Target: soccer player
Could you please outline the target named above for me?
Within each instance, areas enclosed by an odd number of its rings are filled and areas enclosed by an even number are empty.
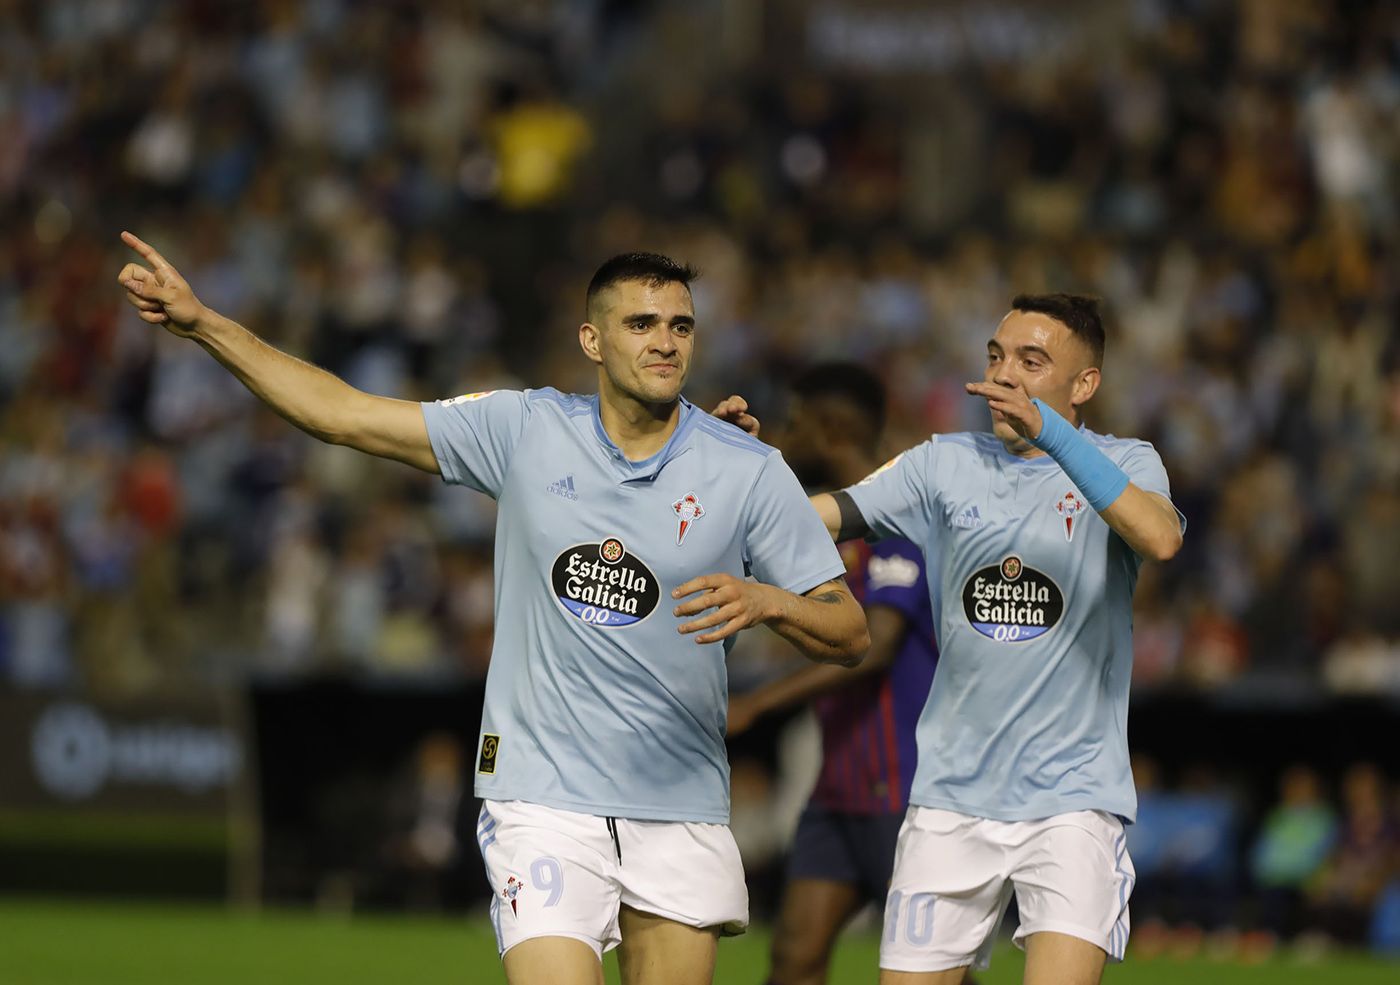
[[[885,900],[915,765],[914,729],[929,692],[937,658],[923,557],[918,546],[903,538],[887,538],[872,546],[858,539],[841,545],[849,583],[866,612],[872,644],[862,664],[853,670],[828,665],[808,666],[745,695],[730,696],[729,735],[739,734],[761,716],[811,699],[822,733],[823,761],[815,789],[801,818],[791,847],[786,884],[773,939],[769,982],[773,985],[820,985],[825,982],[833,944],[841,929],[864,903]],[[813,367],[794,380],[791,425],[781,444],[786,459],[807,488],[833,488],[856,482],[880,464],[877,455],[885,414],[885,391],[879,379],[861,365],[833,363]]]
[[[1083,427],[1079,413],[1100,385],[1105,337],[1096,301],[1079,295],[1018,296],[988,343],[985,376],[966,390],[988,401],[994,432],[935,435],[841,492],[814,497],[814,503],[837,541],[867,534],[906,537],[924,548],[941,655],[933,687],[917,728],[918,763],[886,905],[880,962],[882,983],[957,983],[970,965],[982,966],[1012,891],[1021,917],[1014,939],[1027,950],[1027,985],[1095,985],[1107,960],[1121,961],[1128,936],[1128,901],[1134,878],[1122,828],[1136,812],[1126,739],[1133,591],[1142,560],[1167,561],[1179,550],[1185,523],[1170,501],[1167,475],[1155,450],[1145,442],[1097,434]]]
[[[494,496],[500,502],[495,543],[496,633],[476,756],[476,794],[485,801],[477,832],[493,894],[492,918],[511,985],[601,983],[601,952],[618,944],[624,982],[707,983],[712,979],[717,936],[744,930],[748,901],[738,851],[728,828],[728,768],[723,740],[726,712],[725,654],[738,630],[764,622],[814,660],[855,665],[868,644],[865,618],[843,581],[844,567],[794,475],[774,450],[682,399],[696,331],[688,268],[655,254],[627,254],[605,262],[589,285],[578,344],[598,369],[598,394],[580,397],[548,389],[478,393],[422,404],[372,396],[264,344],[244,328],[201,305],[182,276],[152,248],[125,232],[122,237],[150,265],[128,264],[118,277],[143,319],[198,342],[277,412],[315,437],[401,461]]]

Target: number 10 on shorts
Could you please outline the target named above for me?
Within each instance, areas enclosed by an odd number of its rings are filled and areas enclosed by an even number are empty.
[[[931,943],[933,930],[933,907],[936,894],[927,892],[914,894],[905,899],[903,891],[893,890],[888,894],[885,912],[884,940],[889,943],[896,943],[901,932],[909,945],[922,946]]]

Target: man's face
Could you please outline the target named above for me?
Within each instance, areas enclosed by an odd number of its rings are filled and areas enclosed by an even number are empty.
[[[667,403],[677,401],[689,372],[695,323],[693,303],[688,287],[676,281],[654,286],[642,281],[624,281],[607,288],[596,300],[592,320],[580,329],[580,342],[589,358],[600,365],[610,384],[616,389],[644,403]]]
[[[987,346],[988,355],[984,378],[988,382],[1010,386],[1023,385],[1030,398],[1039,398],[1069,420],[1077,420],[1077,408],[1092,396],[1097,384],[1097,373],[1090,348],[1062,323],[1046,314],[1013,310],[1004,318]],[[992,411],[993,431],[1004,443],[1019,444],[1023,441],[1000,412]]]

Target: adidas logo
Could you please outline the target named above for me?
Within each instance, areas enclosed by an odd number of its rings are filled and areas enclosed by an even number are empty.
[[[985,523],[980,516],[979,508],[975,505],[963,511],[954,521],[954,526],[969,529],[980,527]]]
[[[547,488],[549,492],[572,501],[577,501],[579,497],[575,489],[573,476],[570,474],[550,484]]]

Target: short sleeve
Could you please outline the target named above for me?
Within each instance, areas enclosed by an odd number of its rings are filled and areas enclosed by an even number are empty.
[[[845,566],[822,521],[790,468],[778,453],[772,453],[765,461],[749,495],[745,532],[745,557],[749,570],[757,580],[796,594],[804,594],[819,585],[844,575]]]
[[[915,544],[901,538],[884,540],[874,545],[871,555],[867,563],[865,595],[863,601],[866,606],[887,606],[900,612],[913,622],[928,604],[928,589],[923,554]]]
[[[529,416],[528,392],[503,390],[470,394],[421,404],[431,444],[444,481],[451,484],[464,485],[497,498],[500,494],[513,452],[522,435]]]
[[[926,542],[933,509],[930,475],[937,444],[932,438],[895,457],[855,485],[845,490],[852,498],[865,521],[876,534],[882,537],[900,536],[920,545]]]
[[[1168,475],[1159,455],[1153,445],[1144,441],[1133,441],[1126,449],[1117,463],[1133,484],[1144,491],[1159,494],[1170,501],[1171,497]],[[1177,510],[1182,532],[1186,530],[1186,517]]]

